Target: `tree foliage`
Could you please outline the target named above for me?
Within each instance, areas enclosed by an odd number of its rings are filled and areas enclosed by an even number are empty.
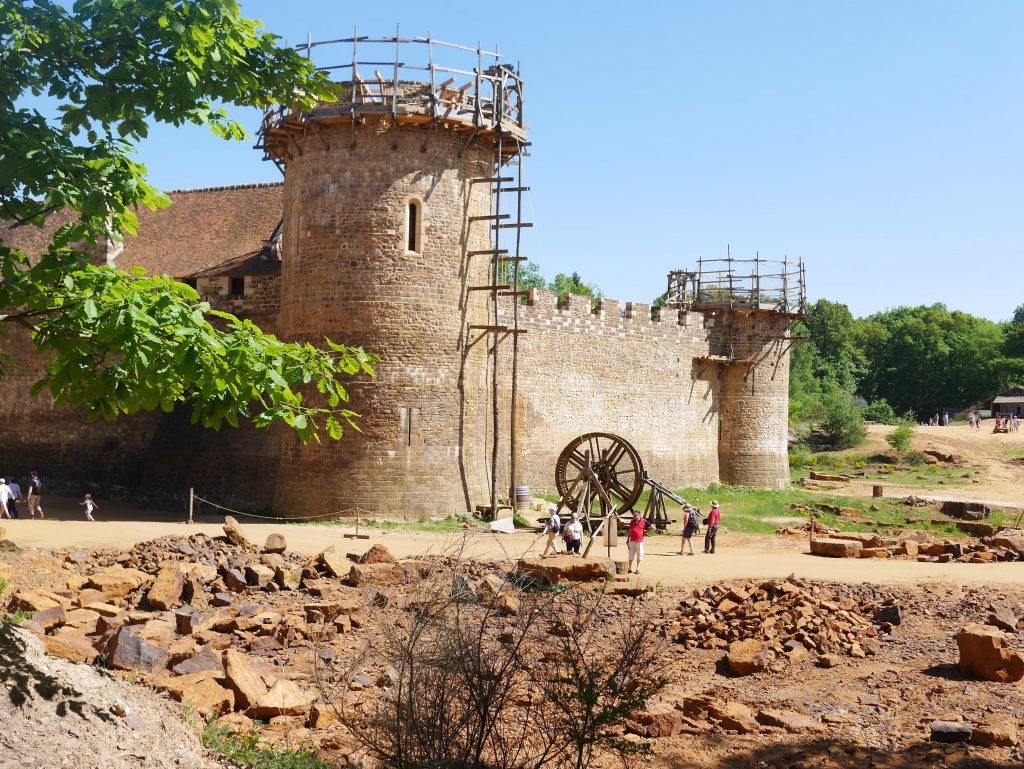
[[[905,417],[900,419],[896,428],[885,436],[885,440],[893,449],[898,460],[904,454],[909,451],[912,445],[914,430],[914,421],[912,417]]]
[[[170,201],[146,181],[146,168],[133,159],[132,152],[153,122],[207,125],[219,137],[241,139],[247,134],[222,105],[262,106],[285,102],[299,109],[334,99],[331,83],[308,60],[284,48],[255,21],[243,18],[235,0],[79,0],[70,9],[50,0],[0,3],[0,191],[0,218],[16,227],[42,226],[52,212],[74,212],[42,255],[30,257],[14,247],[0,245],[0,333],[14,324],[29,330],[38,351],[51,361],[34,391],[49,390],[56,403],[84,405],[92,418],[189,404],[195,420],[211,428],[250,417],[260,426],[283,420],[305,441],[324,431],[336,439],[356,415],[343,406],[348,397],[339,377],[373,370],[374,355],[328,341],[325,349],[282,342],[228,313],[212,313],[192,289],[169,279],[93,264],[91,248],[136,233],[138,207],[159,208]],[[53,117],[25,105],[35,96],[55,105]],[[321,406],[305,402],[300,390],[309,384],[323,394]]]
[[[949,408],[967,408],[1000,391],[1024,383],[1024,306],[1019,307],[1010,322],[998,323],[947,308],[944,304],[896,308],[855,319],[844,305],[821,300],[810,306],[808,321],[794,331],[811,339],[794,351],[791,363],[790,394],[790,417],[797,422],[817,425],[824,417],[826,397],[836,389],[855,395],[870,403],[864,413],[865,419],[892,424],[896,414],[909,414],[922,418]]]
[[[538,263],[530,261],[520,269],[518,285],[520,290],[526,291],[532,288],[536,288],[556,292],[562,298],[568,295],[584,295],[589,297],[593,300],[601,296],[601,291],[596,285],[585,282],[577,272],[570,274],[558,273],[552,281],[547,281],[541,273]],[[511,282],[511,276],[507,279]]]

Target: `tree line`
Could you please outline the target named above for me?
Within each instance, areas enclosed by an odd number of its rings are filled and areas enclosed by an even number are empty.
[[[1017,308],[1009,322],[995,322],[937,304],[894,308],[856,319],[845,304],[822,299],[812,304],[795,334],[809,339],[795,348],[791,358],[790,419],[796,425],[822,425],[838,445],[855,445],[858,432],[852,423],[858,417],[893,424],[899,416],[920,420],[947,410],[960,411],[977,405],[991,395],[1024,382],[1024,304]],[[847,435],[842,426],[852,429],[855,435]]]

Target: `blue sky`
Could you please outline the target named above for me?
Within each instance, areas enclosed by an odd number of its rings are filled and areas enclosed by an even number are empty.
[[[818,2],[542,3],[523,0],[515,4],[392,2],[361,4],[313,1],[242,1],[243,11],[292,42],[350,35],[355,24],[363,34],[389,35],[399,21],[404,35],[425,35],[471,45],[500,43],[502,52],[521,64],[533,149],[523,173],[532,189],[528,210],[535,225],[524,250],[546,274],[577,271],[609,297],[646,302],[664,290],[666,272],[695,264],[697,257],[748,256],[804,258],[811,297],[842,301],[858,316],[897,305],[939,302],[996,320],[1006,320],[1024,299],[1021,268],[1024,264],[1024,45],[1024,2]],[[201,129],[158,127],[139,151],[156,185],[171,189],[280,179],[280,174],[245,143],[226,144]],[[239,112],[246,125],[256,128],[256,114]]]

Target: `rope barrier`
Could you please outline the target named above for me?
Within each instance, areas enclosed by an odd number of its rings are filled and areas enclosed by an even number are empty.
[[[357,507],[349,508],[328,513],[311,516],[301,517],[268,516],[244,512],[212,502],[198,495],[192,494],[193,499],[235,515],[253,518],[283,522],[309,521],[330,518],[341,518],[350,513],[363,514],[378,516],[383,514],[376,511],[367,510]]]

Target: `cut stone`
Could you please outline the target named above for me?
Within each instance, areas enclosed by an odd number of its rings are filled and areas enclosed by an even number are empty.
[[[172,609],[179,602],[184,586],[184,575],[179,565],[169,565],[161,569],[147,594],[147,600],[151,608],[163,611]]]
[[[1005,635],[999,630],[989,626],[973,623],[961,629],[955,636],[960,655],[958,667],[962,670],[984,680],[999,682],[1014,682],[1024,678],[1024,655],[1011,649],[1007,648]]]
[[[858,557],[859,553],[863,546],[859,541],[823,538],[812,540],[810,544],[811,553],[828,557],[851,558]]]
[[[753,639],[733,642],[729,647],[727,657],[729,668],[735,675],[744,676],[762,671],[766,668],[770,658],[771,651],[764,642]]]

